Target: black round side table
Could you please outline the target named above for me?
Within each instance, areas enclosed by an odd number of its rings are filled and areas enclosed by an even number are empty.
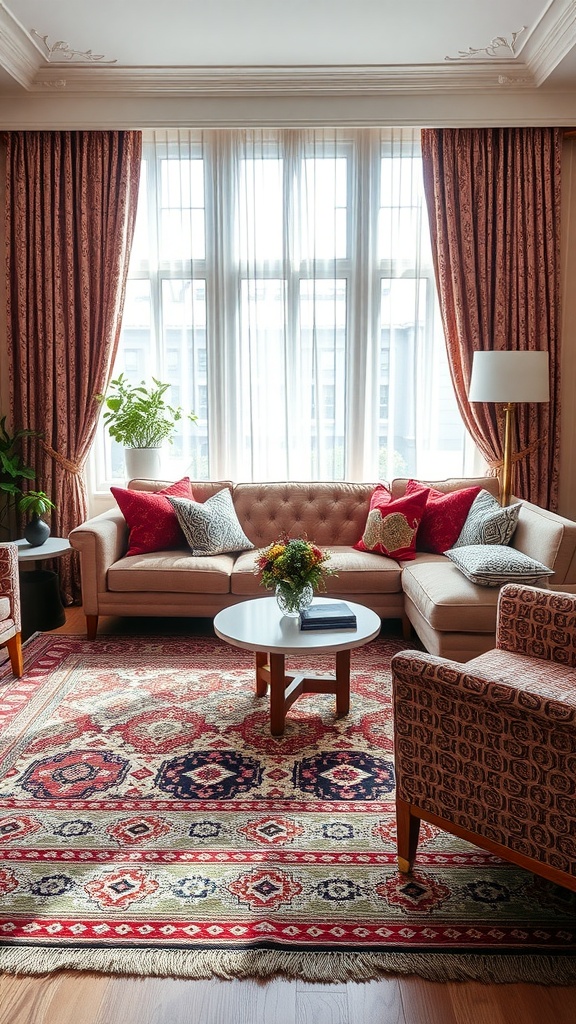
[[[43,561],[60,557],[72,550],[68,539],[56,537],[49,537],[44,544],[34,547],[22,539],[17,541],[19,563],[22,567],[31,564],[32,568],[21,568],[19,576],[20,582],[22,637],[25,640],[35,632],[51,630],[65,624],[65,613],[60,594],[59,577],[57,573],[40,567]]]

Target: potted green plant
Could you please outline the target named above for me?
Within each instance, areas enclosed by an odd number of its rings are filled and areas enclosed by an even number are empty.
[[[45,492],[29,490],[18,500],[18,510],[24,514],[31,517],[24,530],[24,537],[32,547],[41,546],[48,538],[50,534],[50,526],[41,517],[47,512],[56,507]]]
[[[6,416],[2,415],[0,419],[0,528],[8,533],[9,522],[11,510],[16,506],[18,497],[22,492],[22,481],[35,479],[35,470],[23,462],[21,448],[22,439],[38,436],[37,432],[29,429],[18,429],[11,433],[6,426]]]
[[[96,400],[104,406],[103,420],[112,438],[124,446],[125,452],[126,471],[129,478],[140,477],[154,478],[160,474],[160,450],[164,442],[172,443],[178,421],[184,416],[194,422],[198,417],[193,413],[184,413],[182,407],[169,404],[165,397],[170,385],[153,378],[150,387],[142,380],[139,385],[132,385],[122,373],[111,381],[107,393],[96,395]]]

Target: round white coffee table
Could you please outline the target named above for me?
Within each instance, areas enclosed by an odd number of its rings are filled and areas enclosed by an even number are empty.
[[[350,653],[352,649],[364,645],[379,634],[381,623],[379,616],[364,606],[349,601],[345,602],[356,615],[357,624],[356,629],[301,631],[299,618],[290,618],[282,615],[275,598],[259,598],[238,603],[219,612],[214,619],[214,629],[218,637],[234,646],[254,651],[256,658],[256,694],[263,697],[270,687],[270,725],[272,735],[283,735],[286,713],[297,698],[306,693],[334,693],[336,697],[336,715],[340,717],[348,714],[350,699]],[[335,652],[336,658],[335,674],[330,676],[287,674],[285,670],[285,656],[302,652],[313,655]],[[314,604],[329,601],[324,598],[314,598]]]

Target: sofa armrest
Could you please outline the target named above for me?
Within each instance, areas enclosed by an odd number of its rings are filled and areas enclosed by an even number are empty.
[[[499,594],[497,614],[496,648],[542,660],[552,661],[571,667],[576,666],[576,595],[514,584],[506,584]]]
[[[83,611],[87,615],[98,615],[98,594],[107,590],[107,571],[110,566],[124,555],[127,549],[128,531],[126,521],[118,509],[111,509],[89,520],[72,530],[69,536],[70,545],[80,552],[82,596]]]
[[[517,527],[512,538],[510,546],[526,554],[539,560],[554,571],[554,576],[548,580],[549,585],[558,587],[565,583],[576,583],[576,523],[548,510],[524,500],[519,499],[521,503]]]
[[[0,594],[8,598],[10,602],[10,618],[14,621],[16,632],[20,632],[21,626],[20,588],[19,583],[18,549],[15,543],[0,544]]]

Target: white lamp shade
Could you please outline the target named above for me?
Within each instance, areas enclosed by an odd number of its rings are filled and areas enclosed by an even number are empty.
[[[549,401],[549,364],[548,351],[499,351],[474,352],[472,371],[468,397],[470,402],[516,403]]]

